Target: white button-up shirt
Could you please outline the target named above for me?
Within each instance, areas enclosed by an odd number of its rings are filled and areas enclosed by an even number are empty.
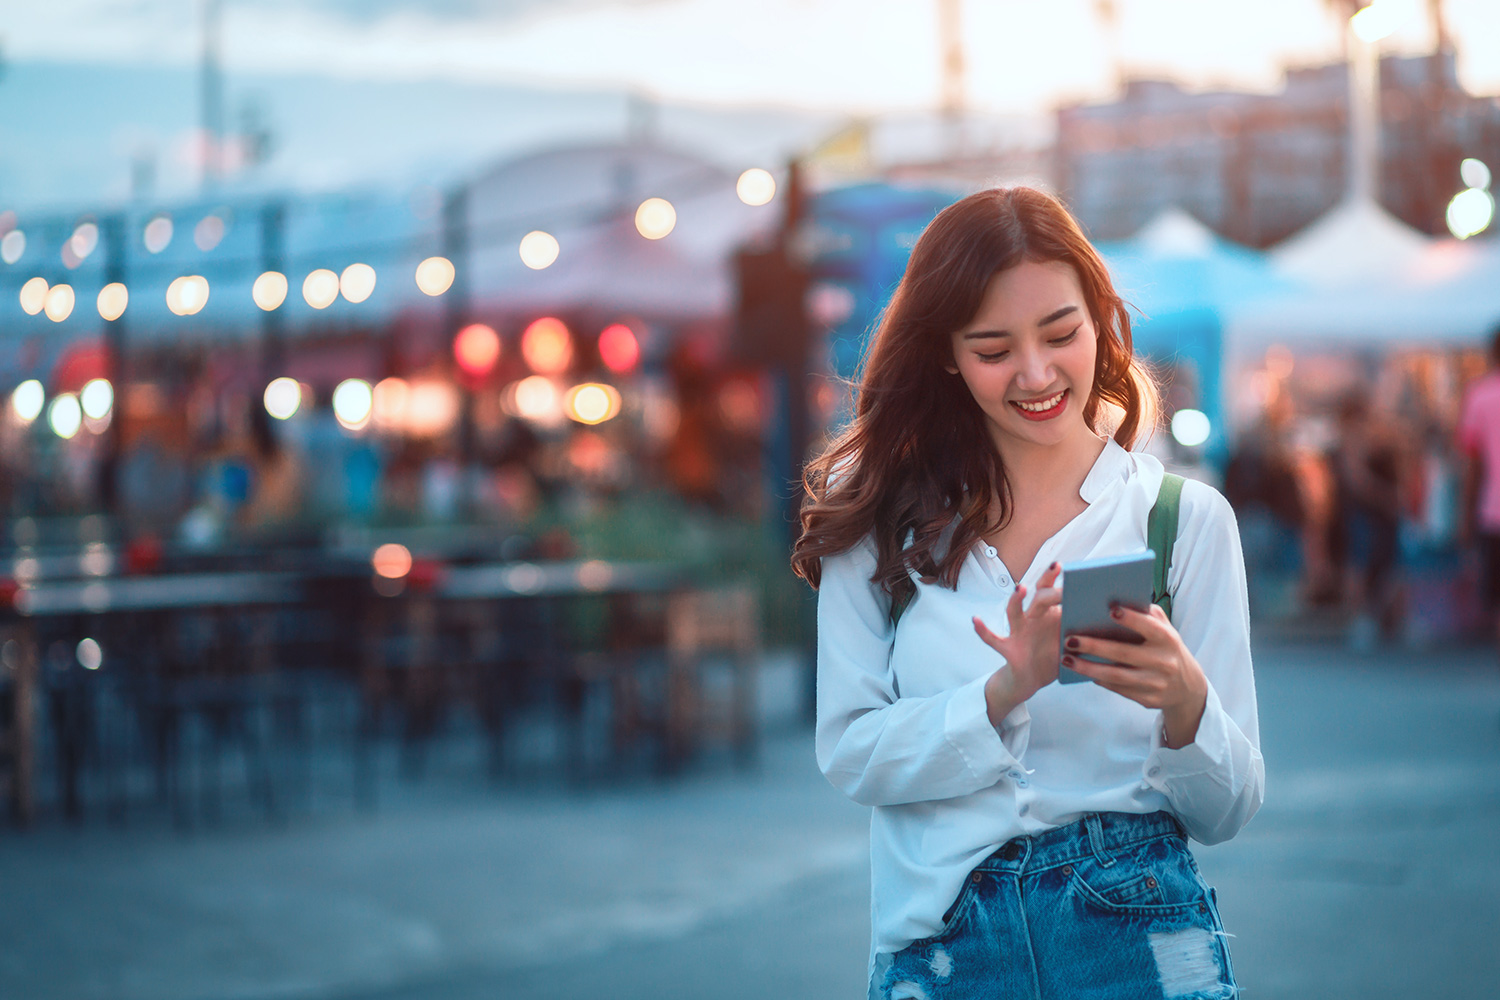
[[[973,868],[1007,840],[1068,824],[1089,812],[1173,813],[1194,839],[1210,845],[1230,838],[1248,822],[1262,803],[1264,780],[1250,650],[1245,573],[1236,520],[1225,499],[1211,487],[1189,479],[1182,492],[1178,535],[1168,578],[1175,626],[1210,682],[1205,710],[1193,743],[1177,750],[1162,745],[1163,715],[1094,684],[1047,685],[995,727],[989,723],[983,685],[1004,660],[977,637],[970,618],[978,614],[998,635],[1007,633],[1005,606],[1016,584],[992,547],[979,541],[964,560],[955,589],[918,582],[916,595],[893,627],[888,597],[870,580],[876,561],[873,539],[823,561],[818,603],[817,760],[827,779],[855,801],[872,807],[872,958],[941,932],[943,915]],[[1145,548],[1147,519],[1164,474],[1160,461],[1108,442],[1079,491],[1088,508],[1045,542],[1019,580],[1032,594],[1049,564],[1132,552]]]

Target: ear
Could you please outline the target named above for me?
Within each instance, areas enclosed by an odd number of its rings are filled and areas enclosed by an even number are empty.
[[[960,373],[956,366],[949,364],[951,365],[944,365],[944,370],[951,375],[956,375]]]

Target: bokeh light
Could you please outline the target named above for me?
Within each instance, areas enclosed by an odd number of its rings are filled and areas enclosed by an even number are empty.
[[[506,409],[515,415],[532,422],[542,424],[554,424],[560,422],[564,416],[561,393],[556,385],[549,379],[540,375],[533,375],[521,380],[507,388],[502,401]]]
[[[398,430],[404,426],[411,395],[410,385],[404,380],[398,377],[389,377],[382,380],[374,386],[372,393],[372,420],[377,429],[385,431]]]
[[[1445,214],[1448,229],[1457,238],[1466,239],[1486,230],[1493,219],[1495,208],[1494,198],[1488,191],[1478,188],[1468,188],[1458,194],[1450,201]]]
[[[98,245],[99,231],[97,224],[93,222],[83,222],[76,227],[68,242],[73,255],[80,261],[86,259]]]
[[[372,266],[362,263],[355,263],[346,267],[339,277],[339,289],[344,298],[351,303],[362,303],[368,299],[376,287],[376,273]]]
[[[454,357],[460,368],[469,376],[482,377],[493,369],[501,354],[502,347],[499,334],[491,327],[480,322],[463,327],[455,337],[453,345]]]
[[[39,276],[30,279],[20,288],[19,301],[22,308],[28,315],[35,315],[41,312],[44,307],[49,286],[47,281]]]
[[[763,168],[749,168],[740,175],[736,184],[736,192],[741,201],[750,206],[760,206],[768,203],[775,197],[776,183],[772,174]]]
[[[328,269],[315,269],[307,275],[302,286],[302,294],[308,305],[317,310],[328,308],[337,298],[340,291],[339,275]]]
[[[280,307],[285,300],[288,292],[289,284],[284,274],[276,271],[266,271],[257,277],[252,288],[252,299],[261,310],[270,311]]]
[[[142,241],[145,248],[150,254],[159,254],[170,244],[174,233],[174,225],[170,216],[164,215],[158,215],[150,220],[143,229],[142,236]]]
[[[1184,408],[1176,411],[1172,418],[1170,427],[1172,436],[1177,443],[1186,447],[1196,447],[1208,440],[1211,432],[1211,422],[1207,415],[1196,409]]]
[[[194,242],[200,251],[207,252],[217,247],[225,235],[227,230],[226,220],[217,214],[210,214],[199,221],[194,229]]]
[[[209,298],[209,284],[204,276],[196,275],[178,277],[168,287],[166,294],[166,303],[170,311],[179,316],[194,315],[203,309]]]
[[[554,317],[542,317],[528,325],[522,335],[521,350],[523,358],[532,371],[544,375],[556,375],[566,371],[571,364],[573,351],[571,337],[568,328],[561,320]]]
[[[19,384],[13,391],[11,397],[11,407],[14,414],[22,423],[29,424],[39,416],[45,403],[45,389],[38,379],[27,379]]]
[[[1358,11],[1350,18],[1350,25],[1356,36],[1368,45],[1377,42],[1389,36],[1399,27],[1408,13],[1397,0],[1377,0]]]
[[[1486,189],[1490,186],[1492,178],[1491,172],[1487,164],[1476,158],[1470,157],[1461,161],[1460,168],[1460,176],[1466,187],[1471,188]]]
[[[129,297],[127,287],[121,282],[111,282],[103,287],[98,294],[96,301],[97,308],[100,315],[106,321],[114,321],[124,314],[128,305]]]
[[[653,197],[647,199],[640,204],[635,215],[635,224],[639,233],[647,239],[656,240],[664,238],[671,233],[675,226],[677,219],[676,211],[673,205],[665,199]]]
[[[405,420],[407,433],[424,437],[435,437],[450,431],[459,418],[461,403],[458,389],[448,381],[428,380],[412,384]]]
[[[413,562],[411,554],[407,547],[398,543],[386,543],[376,548],[371,558],[373,570],[378,576],[388,579],[398,579],[406,576],[409,572]]]
[[[102,648],[94,638],[84,638],[76,645],[75,652],[77,661],[84,669],[92,671],[97,670],[102,666],[103,658]]]
[[[620,374],[627,372],[634,368],[639,361],[640,351],[638,339],[633,331],[628,325],[615,322],[601,331],[598,342],[598,351],[602,362],[613,372]]]
[[[544,269],[556,261],[560,252],[560,245],[555,237],[545,231],[532,231],[522,238],[519,247],[519,254],[524,264],[531,269]]]
[[[24,254],[26,246],[26,238],[23,231],[16,229],[5,234],[0,240],[0,259],[7,265],[16,263]]]
[[[272,380],[264,390],[263,400],[266,411],[272,417],[279,420],[286,420],[293,416],[301,406],[302,396],[300,384],[293,378],[283,376]]]
[[[440,296],[451,287],[455,277],[455,267],[446,257],[434,256],[423,260],[417,267],[415,274],[416,284],[423,293],[432,296]]]
[[[72,313],[76,300],[74,291],[70,285],[64,283],[60,283],[48,289],[44,303],[44,309],[48,318],[57,323],[65,321]]]
[[[620,394],[614,387],[600,383],[584,383],[569,390],[565,398],[566,414],[574,421],[589,425],[595,425],[611,419],[618,414],[621,403]]]
[[[349,430],[362,430],[370,421],[373,405],[373,392],[370,383],[360,378],[351,378],[343,381],[336,387],[332,396],[332,405],[336,418],[341,426]]]
[[[114,399],[114,393],[112,385],[106,378],[96,378],[87,382],[83,387],[80,394],[81,407],[85,415],[94,420],[100,420],[110,413]]]
[[[76,395],[69,393],[64,393],[55,397],[48,406],[48,423],[54,433],[60,438],[71,439],[78,433],[82,422],[82,411]]]

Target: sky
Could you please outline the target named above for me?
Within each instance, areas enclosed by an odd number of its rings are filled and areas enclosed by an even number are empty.
[[[377,176],[394,181],[441,174],[444,166],[574,138],[617,136],[625,125],[624,91],[652,96],[686,142],[714,145],[725,160],[775,157],[848,115],[912,112],[936,106],[940,89],[936,0],[374,0],[222,0],[223,61],[231,122],[244,101],[259,103],[281,139],[276,163],[305,186],[325,187]],[[195,76],[204,0],[0,0],[0,48],[9,67],[0,81],[0,201],[123,196],[132,154],[147,148],[157,160],[161,187],[171,189],[191,181],[181,151],[197,121]],[[1165,76],[1196,88],[1275,89],[1284,65],[1326,62],[1340,54],[1340,29],[1325,0],[1118,0],[1114,35],[1102,28],[1096,0],[962,0],[968,104],[978,112],[1044,116],[1060,102],[1108,98],[1116,57],[1130,74]],[[1447,22],[1460,47],[1460,77],[1472,93],[1500,93],[1500,4],[1493,0],[1445,0]],[[1391,51],[1420,52],[1431,44],[1424,0],[1380,0],[1406,7],[1405,23],[1385,44]]]

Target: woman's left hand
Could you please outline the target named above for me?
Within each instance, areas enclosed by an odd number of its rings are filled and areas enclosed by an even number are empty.
[[[1152,605],[1146,613],[1118,605],[1112,612],[1115,621],[1142,635],[1146,642],[1138,644],[1081,636],[1069,636],[1063,664],[1104,687],[1148,708],[1160,709],[1164,715],[1166,745],[1175,749],[1193,743],[1205,707],[1208,683],[1203,671],[1160,606]],[[1082,658],[1082,653],[1113,661],[1102,665]]]

